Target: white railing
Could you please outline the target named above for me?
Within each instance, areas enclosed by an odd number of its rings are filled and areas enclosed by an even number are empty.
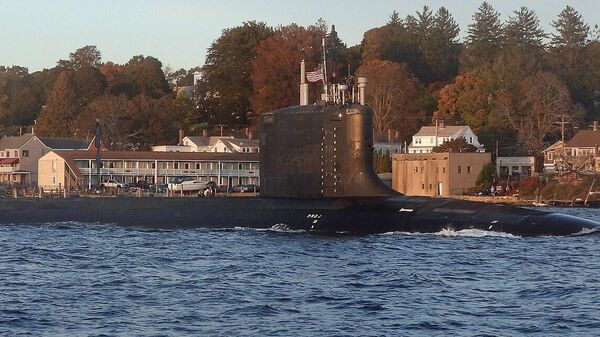
[[[103,175],[152,176],[156,174],[159,176],[228,176],[251,177],[259,177],[259,170],[255,170],[225,169],[221,170],[215,169],[158,169],[156,173],[154,169],[138,169],[130,168],[132,169],[114,168],[101,168],[99,172]],[[96,168],[79,168],[83,175],[96,175]]]
[[[15,171],[17,171],[17,169],[13,167],[0,167],[0,173],[11,173]]]

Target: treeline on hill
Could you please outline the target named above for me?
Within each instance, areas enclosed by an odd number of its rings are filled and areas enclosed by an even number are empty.
[[[447,124],[469,124],[490,151],[498,143],[501,152],[539,154],[543,147],[561,137],[556,123],[563,118],[568,122],[567,138],[575,127],[583,127],[600,115],[600,44],[597,28],[593,31],[576,10],[568,5],[552,23],[554,32],[544,32],[534,11],[524,7],[512,12],[504,23],[492,5],[484,2],[475,12],[461,42],[458,37],[460,28],[444,6],[434,11],[427,7],[403,19],[397,11],[390,14],[387,24],[365,31],[361,45],[347,47],[334,32],[328,39],[329,71],[330,80],[344,80],[355,74],[369,76],[367,101],[375,111],[374,128],[377,135],[384,135],[391,129],[400,141],[408,141],[420,126],[431,123],[432,118],[443,118]],[[328,28],[322,20],[314,25],[305,27],[294,24],[273,28],[259,22],[246,22],[234,28],[225,29],[209,48],[204,66],[188,70],[163,69],[160,61],[152,57],[136,56],[124,65],[102,62],[100,52],[93,46],[82,47],[52,68],[30,74],[27,69],[15,66],[0,68],[0,124],[7,126],[27,126],[36,121],[36,133],[65,136],[92,134],[96,117],[102,121],[110,148],[142,149],[154,144],[175,142],[178,128],[194,132],[207,124],[252,125],[257,115],[266,111],[298,104],[299,63],[304,58],[308,70],[316,69],[321,59],[321,40]],[[192,73],[199,70],[203,76],[196,85],[193,97],[177,96],[173,91],[178,87],[192,84]],[[311,97],[318,97],[321,85],[313,84]]]

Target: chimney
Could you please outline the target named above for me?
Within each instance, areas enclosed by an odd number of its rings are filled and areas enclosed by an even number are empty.
[[[598,121],[593,121],[593,131],[597,131],[598,129]]]
[[[206,130],[202,130],[202,137],[207,137],[207,130],[205,129]]]
[[[179,131],[179,140],[178,144],[179,146],[183,145],[184,131],[185,130],[181,129]]]
[[[444,119],[439,119],[439,127],[440,129],[444,129],[445,127],[445,123]]]

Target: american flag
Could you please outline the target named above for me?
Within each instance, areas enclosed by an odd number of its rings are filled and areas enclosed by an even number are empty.
[[[308,81],[311,82],[316,82],[320,80],[323,80],[323,72],[321,68],[319,68],[316,70],[311,72],[307,72],[306,75]]]

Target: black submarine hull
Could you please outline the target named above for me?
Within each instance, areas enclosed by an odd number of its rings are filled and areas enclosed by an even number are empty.
[[[290,230],[301,230],[322,234],[366,234],[392,232],[413,232],[432,233],[447,229],[454,230],[475,229],[500,232],[522,236],[562,236],[595,232],[600,226],[597,222],[567,215],[502,205],[438,198],[394,196],[390,197],[306,199],[284,198],[209,198],[205,199],[185,198],[123,198],[7,199],[0,201],[0,224],[27,224],[65,222],[99,223],[162,229],[191,228],[231,228],[236,227],[259,228],[271,228],[278,225]]]

